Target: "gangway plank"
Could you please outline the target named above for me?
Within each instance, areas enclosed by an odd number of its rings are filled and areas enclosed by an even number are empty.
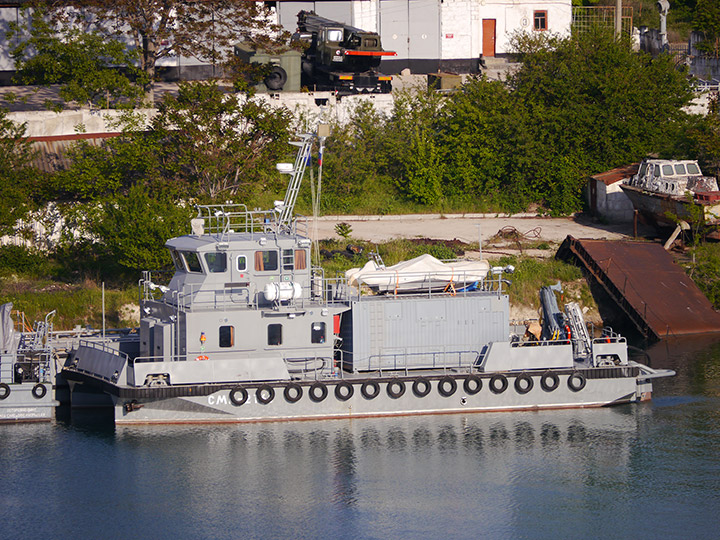
[[[568,236],[558,250],[557,257],[564,260],[573,259],[580,263],[623,311],[643,336],[658,339],[682,335],[720,333],[720,314],[692,280],[661,245],[644,242],[613,241],[581,239]]]

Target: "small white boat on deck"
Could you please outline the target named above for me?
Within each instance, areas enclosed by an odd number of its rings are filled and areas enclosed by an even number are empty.
[[[345,274],[348,285],[356,287],[365,285],[375,292],[388,292],[392,293],[407,292],[418,292],[441,289],[450,292],[458,290],[472,290],[487,277],[490,270],[490,266],[487,260],[443,262],[428,254],[424,254],[418,257],[387,267],[373,260],[369,261],[361,268],[350,269]]]

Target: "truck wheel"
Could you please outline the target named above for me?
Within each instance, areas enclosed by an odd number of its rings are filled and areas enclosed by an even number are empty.
[[[275,65],[272,69],[270,73],[264,80],[265,85],[268,89],[273,90],[281,90],[284,86],[287,81],[287,73],[281,66]]]

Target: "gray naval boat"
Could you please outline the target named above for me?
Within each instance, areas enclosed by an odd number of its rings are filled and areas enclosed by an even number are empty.
[[[513,333],[502,268],[489,269],[484,280],[450,266],[451,280],[437,280],[437,268],[427,280],[415,275],[415,288],[389,289],[376,294],[359,280],[352,287],[345,278],[329,278],[310,264],[312,244],[305,230],[307,222],[291,215],[313,139],[310,135],[303,137],[295,164],[281,169],[293,175],[284,200],[271,211],[251,211],[240,205],[201,206],[191,225],[192,233],[166,242],[176,270],[168,286],[157,284],[147,271],[140,281],[141,322],[134,339],[80,341],[70,353],[61,374],[71,383],[73,403],[90,403],[88,396],[101,397],[114,408],[116,424],[244,422],[604,406],[650,399],[652,378],[673,375],[628,360],[626,339],[606,329],[599,338],[591,336],[575,303],[559,310],[554,293],[545,288],[543,334],[529,339]]]
[[[53,345],[53,335],[52,318],[54,311],[47,315],[44,321],[36,322],[31,328],[24,320],[21,314],[18,330],[11,316],[12,303],[0,305],[0,423],[43,421],[52,420],[55,407],[59,404],[55,399],[53,388],[55,373],[55,353]]]

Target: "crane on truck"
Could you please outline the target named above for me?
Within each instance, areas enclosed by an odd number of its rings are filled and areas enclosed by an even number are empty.
[[[302,57],[302,84],[309,88],[319,90],[334,90],[341,94],[372,93],[389,93],[392,87],[392,77],[381,73],[377,70],[383,57],[396,55],[396,53],[382,49],[380,36],[375,32],[369,32],[319,16],[313,12],[303,10],[298,13],[298,29],[291,39],[304,43],[306,47]]]

